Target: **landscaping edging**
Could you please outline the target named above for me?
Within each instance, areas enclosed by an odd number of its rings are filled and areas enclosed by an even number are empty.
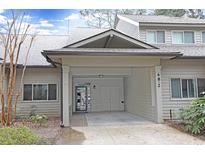
[[[179,130],[179,131],[187,134],[202,140],[205,141],[205,132],[200,133],[202,134],[195,135],[190,133],[186,131],[185,132],[185,127],[182,123],[170,120],[166,120],[165,123],[167,125],[175,129]]]

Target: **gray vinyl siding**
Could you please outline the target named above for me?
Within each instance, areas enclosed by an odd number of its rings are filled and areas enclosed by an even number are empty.
[[[195,37],[195,44],[197,45],[201,45],[202,43],[201,34],[202,36],[202,31],[205,31],[205,28],[201,27],[182,27],[184,26],[179,27],[167,26],[168,27],[162,26],[144,26],[140,25],[138,26],[134,25],[122,20],[119,20],[118,25],[117,23],[116,29],[129,35],[133,37],[138,38],[143,41],[146,42],[146,32],[149,30],[154,30],[165,31],[165,44],[167,45],[171,45],[172,43],[172,31],[194,31]]]
[[[54,68],[27,68],[24,79],[24,84],[32,84],[36,83],[41,84],[45,83],[52,84],[57,84],[57,100],[41,101],[23,101],[22,97],[23,95],[23,88],[18,102],[17,109],[17,115],[22,116],[27,116],[33,111],[35,111],[35,114],[42,114],[46,115],[50,117],[60,117],[60,73],[60,69]],[[21,72],[23,70],[18,70],[17,75],[16,85],[15,88],[15,92],[20,88],[20,84]],[[14,100],[15,102],[15,98],[14,96]]]
[[[163,118],[165,119],[169,119],[170,117],[170,110],[172,110],[173,116],[174,118],[178,118],[178,110],[190,104],[192,100],[193,99],[179,99],[175,100],[171,98],[171,89],[170,82],[171,78],[196,78],[205,78],[205,71],[204,67],[205,65],[205,61],[203,60],[173,60],[165,61],[165,60],[161,62],[162,68],[162,94],[163,114]]]
[[[149,30],[156,30],[165,31],[165,44],[170,45],[172,44],[172,31],[194,31],[195,35],[195,44],[200,45],[198,44],[202,44],[201,35],[202,31],[205,31],[205,28],[199,28],[189,27],[191,28],[183,27],[154,27],[148,26],[150,27],[146,26],[147,27],[143,26],[143,28],[141,25],[140,30],[140,40],[147,42],[146,41],[146,32]]]

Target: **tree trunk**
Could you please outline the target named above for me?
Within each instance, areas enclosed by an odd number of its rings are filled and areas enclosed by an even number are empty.
[[[12,17],[13,17],[12,21],[7,21],[6,27],[4,28],[8,31],[0,35],[0,39],[1,39],[3,45],[3,49],[2,51],[4,55],[3,60],[3,62],[0,66],[0,99],[1,117],[2,125],[5,126],[11,126],[12,123],[16,113],[16,106],[22,86],[17,91],[17,95],[14,106],[13,103],[13,99],[17,73],[17,67],[18,63],[19,55],[21,51],[21,46],[25,40],[27,36],[27,32],[30,26],[29,23],[26,27],[23,20],[24,18],[24,14],[21,16],[15,16],[13,11],[12,13]],[[4,82],[6,78],[7,77],[8,77],[8,84],[7,88],[5,88]],[[32,45],[33,39],[32,37],[28,51],[28,53]],[[24,68],[21,80],[23,80],[23,77],[25,70],[26,67],[24,66]],[[7,66],[8,68],[8,76],[7,75],[6,77]],[[27,59],[28,55],[26,53],[26,61],[28,60]],[[23,64],[26,65],[26,62]],[[23,83],[23,81],[20,82]]]

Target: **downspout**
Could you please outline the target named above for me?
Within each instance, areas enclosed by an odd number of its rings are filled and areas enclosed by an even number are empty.
[[[61,99],[61,103],[60,101],[61,105],[61,120],[60,127],[64,127],[63,120],[63,74],[62,63],[61,66],[61,97],[60,95]]]
[[[60,112],[61,110],[60,114],[61,112],[60,116],[60,120],[61,118],[60,123],[60,127],[64,127],[63,120],[63,73],[62,64],[54,61],[52,61],[53,65],[54,63],[56,67],[56,63],[58,66],[59,64],[61,69],[60,74],[60,86],[61,84],[60,93],[61,91],[60,96],[60,105],[61,103],[60,107]]]
[[[64,127],[63,120],[63,91],[62,93],[63,89],[63,73],[62,64],[58,62],[56,62],[52,60],[46,55],[43,53],[42,54],[47,58],[45,59],[55,67],[58,67],[55,65],[60,65],[61,69],[60,76],[61,80],[60,78],[61,91],[60,89],[61,93],[60,95],[61,99],[60,101],[61,107],[60,108],[61,112],[60,119],[61,117],[60,126],[60,127]]]
[[[173,60],[179,58],[177,57],[182,57],[184,55],[182,54],[175,56],[169,59],[169,60]]]

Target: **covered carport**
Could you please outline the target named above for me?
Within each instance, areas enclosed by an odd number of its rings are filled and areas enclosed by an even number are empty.
[[[157,122],[157,114],[155,101],[154,84],[154,66],[137,66],[139,67],[133,65],[132,67],[124,67],[126,66],[116,67],[111,66],[109,67],[71,67],[72,77],[72,109],[71,126],[73,123],[73,126],[82,124],[83,125],[99,125],[124,124],[131,123],[129,124],[143,123],[148,121]],[[85,87],[84,91],[80,91],[76,92],[77,88],[81,90]],[[88,101],[85,99],[87,94]],[[85,100],[85,104],[81,103]]]
[[[163,59],[173,58],[180,55],[178,52],[170,52],[162,51],[155,47],[146,43],[133,38],[114,30],[110,30],[59,49],[43,51],[43,54],[48,60],[54,64],[59,64],[62,68],[62,98],[61,111],[62,115],[61,119],[64,126],[71,126],[71,121],[75,120],[74,113],[86,113],[86,121],[91,121],[97,117],[101,116],[102,118],[107,116],[108,112],[123,113],[120,115],[116,115],[116,117],[124,116],[125,117],[129,114],[137,119],[146,119],[147,121],[162,122],[161,95],[161,71],[160,60]],[[91,108],[86,103],[86,107],[82,102],[83,98],[88,98],[87,91],[82,89],[89,85],[91,92]],[[95,117],[91,115],[91,113],[95,113]],[[115,119],[114,117],[113,121],[110,123],[114,123]],[[96,92],[93,96],[92,94]]]

